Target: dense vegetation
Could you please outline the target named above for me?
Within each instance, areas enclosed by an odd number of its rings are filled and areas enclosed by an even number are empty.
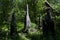
[[[53,19],[55,26],[54,24],[54,29],[56,30],[54,30],[56,35],[55,36],[56,40],[60,40],[60,28],[59,30],[60,26],[60,0],[4,0],[0,0],[0,40],[45,40],[45,39],[49,40],[53,40],[53,39],[52,35],[49,35],[47,39],[47,37],[42,37],[44,36],[43,31],[42,23],[44,25],[43,23],[45,23],[41,21],[43,20],[41,19],[46,20],[44,19],[46,15],[46,8],[47,8],[45,4],[46,1],[48,1],[48,2],[52,9],[52,17],[54,20]],[[29,15],[31,23],[30,32],[27,31],[27,28],[25,28],[26,24],[25,20],[26,22],[26,18],[24,17],[26,17],[27,9],[27,5],[28,3],[29,11]],[[26,33],[25,31],[26,29]],[[47,16],[47,18],[48,18],[48,17]],[[51,20],[50,19],[50,21],[51,21]],[[52,28],[53,28],[53,27],[52,26]]]

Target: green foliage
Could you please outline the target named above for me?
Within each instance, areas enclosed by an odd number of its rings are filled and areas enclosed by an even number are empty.
[[[35,28],[36,26],[36,24],[32,23],[31,24],[32,28]]]
[[[42,34],[43,36],[42,32],[38,31],[36,32],[35,32],[31,34],[31,33],[26,36],[28,38],[31,40],[42,40],[43,38]]]
[[[22,22],[18,23],[17,24],[17,28],[18,30],[16,31],[19,31],[23,29],[24,27],[24,23],[20,23]]]
[[[56,24],[59,29],[60,23],[60,16],[56,16],[56,22],[57,20]]]
[[[60,28],[59,30],[60,26],[60,16],[56,16],[55,19],[56,17],[56,34],[57,40],[60,40]]]
[[[3,40],[5,40],[7,36],[8,39],[8,40],[12,40],[10,39],[10,35],[8,34],[9,35],[5,35],[10,32],[8,31],[10,31],[9,26],[10,28],[9,23],[11,23],[7,21],[9,21],[9,16],[13,13],[10,13],[14,10],[12,10],[13,8],[16,12],[14,13],[16,13],[16,17],[17,23],[16,22],[17,26],[17,31],[19,31],[23,29],[24,27],[24,21],[25,21],[24,17],[25,19],[26,9],[27,11],[26,6],[28,2],[29,5],[29,11],[31,22],[31,30],[34,30],[28,33],[30,34],[18,33],[19,34],[18,39],[19,40],[42,40],[42,33],[43,35],[42,30],[38,31],[36,30],[38,29],[34,29],[37,27],[37,23],[40,23],[36,21],[40,20],[38,19],[39,15],[40,17],[44,17],[45,16],[44,12],[45,14],[45,8],[44,10],[45,6],[45,1],[47,0],[34,0],[36,1],[32,0],[27,0],[29,1],[25,0],[13,0],[15,1],[11,0],[0,0],[0,31],[2,31],[2,36],[1,36]],[[48,1],[53,9],[55,15],[54,16],[56,24],[56,28],[57,40],[60,40],[60,0],[48,0]],[[57,17],[57,15],[58,15],[58,16]]]
[[[0,0],[0,27],[2,25],[4,21],[7,21],[9,11],[10,13],[13,6],[13,1],[11,0]]]

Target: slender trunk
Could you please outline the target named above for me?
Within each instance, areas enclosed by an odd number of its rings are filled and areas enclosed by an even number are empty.
[[[46,10],[46,14],[47,13],[45,17],[45,21],[43,21],[43,34],[46,38],[46,40],[51,40],[49,39],[53,40],[57,40],[56,39],[55,35],[56,37],[54,26],[55,28],[54,24],[54,20],[52,18],[52,14],[51,16],[52,10],[49,4],[47,3],[45,3],[47,8]],[[51,35],[51,39],[50,37]]]
[[[10,31],[11,39],[13,40],[17,40],[16,36],[17,38],[17,33],[16,22],[15,13],[13,13],[12,16],[10,27]]]
[[[27,11],[25,16],[24,27],[24,32],[26,33],[30,30],[28,29],[32,26],[30,26],[31,24],[31,23],[29,15],[29,6],[28,5],[30,4],[27,4]]]

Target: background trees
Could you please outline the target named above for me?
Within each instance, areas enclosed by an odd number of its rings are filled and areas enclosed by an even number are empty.
[[[42,39],[42,33],[43,31],[42,31],[42,28],[40,30],[37,31],[37,29],[36,28],[38,28],[38,25],[39,25],[39,20],[41,21],[42,17],[44,18],[44,16],[47,15],[45,14],[45,9],[44,8],[47,8],[45,7],[45,2],[46,0],[29,0],[27,1],[27,0],[0,0],[0,34],[1,36],[0,36],[0,39],[2,38],[4,40],[4,38],[6,39],[5,36],[7,37],[7,39],[10,39],[9,32],[10,32],[10,22],[11,22],[11,18],[10,17],[15,9],[16,12],[15,12],[15,15],[16,15],[16,24],[17,26],[16,27],[17,28],[17,32],[19,32],[18,34],[19,34],[19,37],[22,40],[24,39],[25,40],[25,39],[27,40],[30,39],[30,40],[34,40],[36,38],[36,40],[39,40]],[[47,0],[50,4],[53,9],[53,18],[54,18],[55,22],[56,25],[55,26],[57,26],[55,27],[56,33],[57,34],[57,40],[59,40],[60,39],[59,37],[60,37],[60,29],[59,28],[60,28],[60,0]],[[25,14],[26,14],[26,5],[27,5],[27,2],[29,6],[29,15],[31,20],[31,24],[33,25],[31,26],[31,32],[28,35],[25,34],[21,36],[20,30],[22,30],[24,28],[24,21],[26,20],[24,18],[25,18]],[[6,36],[7,33],[8,33],[8,35]],[[5,35],[2,34],[5,33]],[[41,18],[41,19],[38,18]],[[38,36],[38,39],[37,39]],[[22,36],[24,36],[22,37]],[[5,37],[3,38],[3,37]],[[41,26],[41,25],[40,25]],[[40,37],[40,38],[39,38]]]

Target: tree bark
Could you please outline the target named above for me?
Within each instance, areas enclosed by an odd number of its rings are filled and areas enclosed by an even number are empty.
[[[56,37],[55,30],[54,26],[55,28],[54,21],[52,18],[52,14],[51,16],[52,10],[52,9],[49,5],[48,3],[45,3],[47,8],[46,11],[45,21],[44,19],[43,22],[43,34],[45,38],[46,36],[46,40],[50,40],[49,39],[51,35],[52,40],[56,40],[56,39],[55,35]]]

